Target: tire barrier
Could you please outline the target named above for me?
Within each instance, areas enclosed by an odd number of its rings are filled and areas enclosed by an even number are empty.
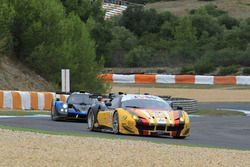
[[[47,111],[51,110],[51,103],[54,98],[55,98],[56,94],[52,92],[35,92],[15,91],[0,91],[0,108],[10,109],[23,110],[42,110]]]
[[[56,98],[59,99],[59,100],[64,102],[65,103],[66,102],[68,97],[69,97],[69,95],[63,94],[56,94]]]
[[[183,110],[187,112],[190,113],[196,112],[198,108],[198,103],[197,101],[193,99],[181,98],[177,98],[169,96],[159,96],[162,98],[170,104],[171,104],[172,108],[175,110],[177,110],[180,106],[182,109]]]
[[[106,81],[112,83],[117,83],[138,84],[195,84],[216,85],[250,85],[250,76],[212,76],[192,75],[167,75],[147,74],[135,74],[131,75],[111,74],[101,74],[97,77],[101,78]]]
[[[0,91],[0,108],[5,109],[26,110],[33,110],[50,111],[51,109],[51,104],[53,100],[57,98],[61,101],[66,102],[67,99],[69,95],[65,94],[58,94],[51,92],[36,92],[16,91]],[[197,110],[197,101],[191,99],[177,98],[173,98],[169,96],[161,96],[163,99],[172,104],[173,109],[177,109],[177,107],[182,107],[184,111],[190,112],[188,113],[193,112]]]

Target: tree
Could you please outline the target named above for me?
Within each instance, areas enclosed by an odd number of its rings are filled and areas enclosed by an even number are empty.
[[[103,21],[104,19],[104,12],[102,9],[102,0],[61,0],[61,1],[65,8],[68,14],[72,12],[79,16],[82,20],[82,21],[86,22],[90,17],[94,18],[97,21]]]
[[[112,30],[112,34],[113,38],[107,45],[108,49],[108,53],[105,58],[106,62],[106,66],[117,67],[126,65],[125,61],[125,57],[126,53],[127,53],[137,45],[137,39],[134,35],[133,33],[132,33],[124,27],[114,27]]]
[[[25,0],[23,1],[15,1],[15,7],[17,14],[15,18],[13,31],[15,35],[17,43],[16,48],[16,54],[19,55],[19,59],[25,62],[37,72],[49,80],[58,83],[60,80],[60,73],[62,68],[67,68],[71,69],[71,74],[72,88],[76,90],[83,89],[89,91],[101,92],[105,90],[105,88],[101,81],[96,77],[102,66],[95,61],[95,42],[91,39],[89,30],[86,25],[76,14],[72,13],[68,15],[65,14],[64,8],[60,2],[56,0],[46,0],[42,1],[36,0]],[[22,10],[23,7],[26,10]]]
[[[190,61],[194,60],[195,54],[195,49],[197,44],[196,29],[192,26],[192,22],[190,18],[186,17],[185,17],[179,21],[179,25],[175,28],[174,39],[173,43],[174,41],[175,48],[177,52],[182,57],[189,60]]]
[[[13,19],[15,15],[15,12],[12,5],[7,1],[3,0],[0,4],[0,57],[4,55],[10,55],[12,51],[13,44],[12,37],[10,29],[13,23]]]
[[[160,16],[154,9],[146,10],[141,6],[131,6],[125,11],[124,12],[122,17],[121,18],[121,26],[123,26],[130,30],[132,32],[139,36],[147,32],[151,33],[155,33],[159,32],[160,28],[160,26],[163,22]]]
[[[126,56],[126,61],[128,65],[128,66],[133,67],[146,67],[153,66],[153,65],[149,63],[153,62],[151,60],[153,53],[151,48],[143,46],[138,46],[136,47],[129,52]]]

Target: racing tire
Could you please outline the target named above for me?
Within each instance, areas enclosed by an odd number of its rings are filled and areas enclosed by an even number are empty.
[[[59,121],[60,120],[56,114],[56,110],[55,106],[53,106],[51,112],[51,119],[54,121]]]
[[[172,138],[177,139],[185,139],[187,137],[185,136],[175,136]]]
[[[113,116],[113,133],[115,134],[119,134],[119,117],[118,112],[115,112]]]
[[[90,131],[94,131],[95,129],[94,130],[95,119],[96,121],[95,115],[93,110],[91,109],[88,113],[87,121],[88,123],[88,128]]]
[[[177,132],[177,135],[172,137],[175,139],[185,139],[187,137],[185,136],[180,136],[180,132]]]

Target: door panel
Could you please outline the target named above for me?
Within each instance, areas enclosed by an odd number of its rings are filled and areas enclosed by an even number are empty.
[[[98,116],[97,114],[97,118],[99,126],[104,126],[112,128],[112,123],[113,111],[109,111],[111,110],[107,111],[99,111]]]

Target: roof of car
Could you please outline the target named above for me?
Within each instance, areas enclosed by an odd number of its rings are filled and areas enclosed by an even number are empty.
[[[123,95],[122,96],[121,102],[122,101],[124,101],[136,99],[144,99],[151,100],[164,101],[163,99],[157,96],[149,95],[135,94],[125,94]]]
[[[78,94],[82,95],[80,94],[85,95],[90,95],[92,94],[85,92],[86,93],[74,92],[70,95],[77,94]]]

